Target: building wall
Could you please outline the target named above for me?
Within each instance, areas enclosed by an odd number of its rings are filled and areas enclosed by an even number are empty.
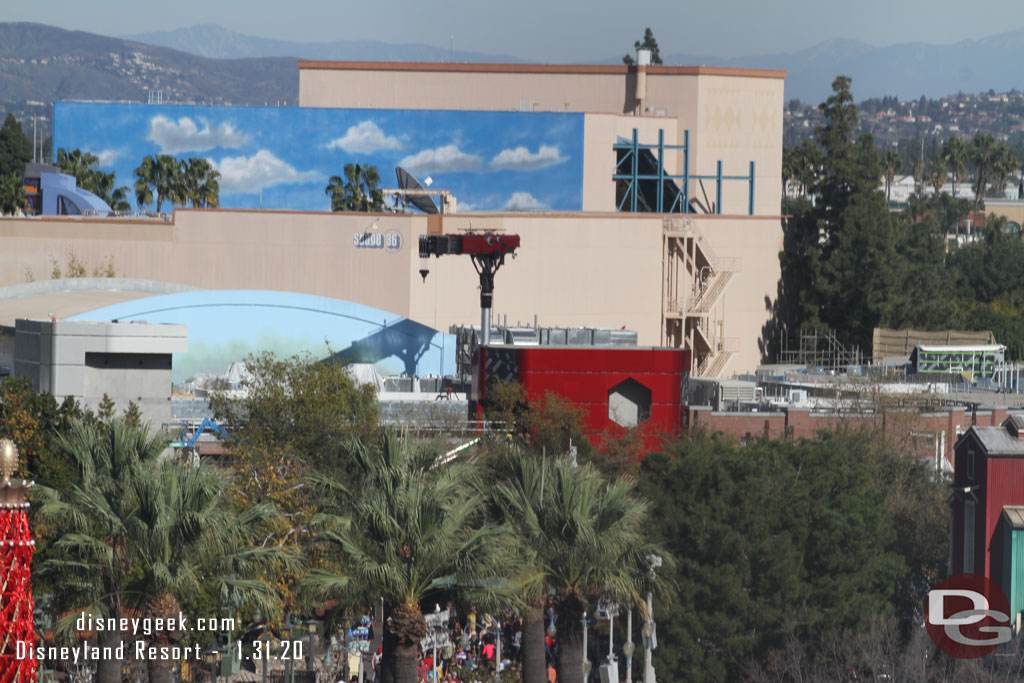
[[[530,109],[541,111],[631,114],[637,113],[636,70],[621,66],[559,66],[480,64],[424,64],[300,61],[300,107],[344,107],[504,110]],[[653,66],[646,69],[646,95],[642,114],[635,119],[671,117],[677,121],[676,140],[682,141],[684,129],[690,131],[693,148],[691,172],[703,175],[715,174],[715,161],[722,159],[724,175],[747,175],[750,161],[756,162],[755,215],[779,215],[782,192],[781,170],[784,81],[785,72],[729,68]],[[726,183],[722,213],[747,214],[747,195],[744,183]],[[704,189],[713,200],[715,183],[704,181]],[[699,184],[695,183],[690,193],[700,193]]]
[[[612,147],[619,136],[631,141],[633,128],[638,129],[638,140],[640,144],[657,144],[659,130],[664,132],[664,145],[682,145],[677,136],[678,126],[676,119],[669,117],[643,117],[597,114],[587,114],[584,118],[584,154],[582,205],[584,211],[616,211],[615,192],[615,182],[612,178],[616,167],[616,152]],[[667,149],[664,159],[666,174],[681,174],[681,152]],[[624,166],[622,172],[630,171]]]
[[[768,424],[768,438],[813,438],[822,430],[831,431],[841,427],[851,428],[884,429],[891,438],[897,439],[909,448],[915,448],[919,456],[929,455],[933,446],[924,442],[925,435],[942,433],[943,456],[951,466],[955,464],[954,448],[959,438],[973,424],[980,426],[999,426],[1008,416],[1005,408],[972,412],[960,410],[952,410],[934,413],[894,412],[884,414],[851,414],[817,413],[807,409],[791,408],[784,412],[717,412],[703,406],[690,406],[689,424],[691,428],[703,428],[741,439],[748,433],[755,437],[765,436],[765,424]],[[921,443],[913,443],[913,433],[922,437]]]
[[[138,406],[143,419],[157,427],[170,421],[171,374],[172,354],[187,351],[187,329],[181,325],[147,325],[134,323],[47,321],[19,320],[16,327],[14,375],[28,377],[36,390],[49,392],[59,401],[71,395],[87,408],[97,410],[105,395],[114,401],[119,411],[127,408],[130,401]]]
[[[565,214],[524,216],[499,214],[468,216],[444,216],[442,231],[453,234],[469,228],[499,230],[520,235],[522,244],[515,259],[508,259],[495,278],[493,315],[511,323],[533,321],[536,314],[541,325],[568,327],[587,326],[636,329],[640,345],[659,345],[661,308],[661,218],[649,215],[626,219],[614,214],[573,215]],[[410,317],[442,331],[449,324],[480,325],[478,279],[468,257],[447,257],[429,259],[430,273],[423,284],[417,276],[410,290]]]
[[[300,107],[334,107],[452,109],[519,111],[591,112],[620,114],[634,111],[635,79],[629,79],[633,89],[628,88],[626,67],[585,66],[559,67],[536,65],[405,63],[371,62],[322,62],[300,60],[299,103]]]

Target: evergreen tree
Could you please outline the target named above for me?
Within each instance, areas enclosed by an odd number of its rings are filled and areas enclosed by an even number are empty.
[[[654,37],[652,31],[649,27],[645,29],[644,37],[642,41],[635,41],[634,47],[635,51],[641,49],[647,49],[651,51],[651,65],[659,65],[663,64],[660,54],[657,42]],[[632,55],[626,54],[623,58],[623,63],[631,66],[635,64],[635,60]]]
[[[25,165],[32,160],[31,144],[14,115],[9,113],[0,129],[0,176],[5,176],[15,172],[20,179],[24,175]]]

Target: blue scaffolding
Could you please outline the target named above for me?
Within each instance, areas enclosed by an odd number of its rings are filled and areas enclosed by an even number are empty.
[[[621,139],[612,146],[617,153],[623,151],[616,165],[613,180],[626,182],[626,190],[618,206],[619,211],[637,212],[643,194],[643,204],[658,213],[694,213],[689,192],[690,181],[714,180],[716,185],[713,213],[722,214],[723,181],[746,181],[748,185],[748,215],[754,215],[755,161],[749,161],[749,176],[723,175],[722,160],[717,160],[716,175],[691,175],[689,169],[689,130],[684,131],[683,145],[665,145],[663,129],[658,131],[657,145],[639,144],[637,128],[632,130],[632,140],[626,141]],[[683,154],[683,171],[681,175],[666,174],[663,161],[666,150],[681,150]],[[653,205],[648,196],[649,192],[641,186],[644,181],[657,183]],[[666,195],[671,201],[666,211]],[[681,181],[681,188],[675,184],[676,180]]]

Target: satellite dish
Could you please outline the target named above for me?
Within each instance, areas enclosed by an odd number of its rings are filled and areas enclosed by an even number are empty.
[[[407,190],[420,191],[405,195],[405,203],[410,204],[427,214],[435,215],[440,213],[438,206],[430,196],[422,192],[426,188],[410,173],[401,167],[396,166],[396,171],[397,181],[400,189]]]

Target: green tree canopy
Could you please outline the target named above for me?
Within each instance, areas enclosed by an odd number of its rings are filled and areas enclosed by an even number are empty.
[[[33,155],[30,142],[24,133],[20,124],[12,113],[8,113],[0,130],[0,177],[16,174],[20,182],[24,173],[25,165],[32,160]]]
[[[76,149],[70,151],[61,147],[57,152],[57,165],[62,172],[75,177],[79,187],[96,195],[115,211],[129,211],[131,206],[127,199],[129,188],[125,186],[116,187],[116,174],[103,172],[98,169],[99,159],[93,154]]]
[[[379,188],[380,176],[376,166],[350,163],[344,166],[344,178],[337,176],[330,177],[325,192],[331,199],[332,211],[378,212],[383,210],[384,205],[383,194]]]
[[[635,41],[634,50],[647,49],[651,51],[651,65],[659,65],[663,64],[660,54],[657,42],[650,27],[647,27],[644,32],[643,40]],[[635,65],[635,59],[633,55],[627,54],[623,57],[623,63],[627,65]]]
[[[386,683],[415,683],[418,645],[427,630],[420,604],[429,593],[457,586],[482,586],[498,577],[506,564],[505,529],[487,522],[474,462],[444,462],[438,448],[421,447],[388,431],[379,438],[350,444],[356,471],[350,485],[329,477],[315,477],[326,510],[317,518],[320,539],[343,568],[341,572],[312,570],[305,584],[318,595],[338,599],[348,605],[363,605],[369,596],[383,598],[386,629],[383,637],[382,680]]]
[[[854,434],[798,443],[773,441],[738,448],[724,440],[697,435],[670,445],[664,454],[649,455],[641,464],[639,489],[658,513],[657,535],[677,557],[678,568],[666,570],[668,580],[678,586],[679,602],[670,610],[655,613],[660,638],[673,646],[658,649],[658,672],[668,680],[707,681],[737,680],[746,663],[781,645],[787,623],[804,636],[833,625],[861,627],[877,616],[892,612],[899,579],[907,574],[892,516],[884,503],[888,493],[878,473],[870,440]]]
[[[141,208],[153,201],[155,192],[156,202],[156,212],[160,212],[163,200],[167,198],[172,199],[183,196],[181,176],[182,172],[178,160],[169,155],[146,156],[139,167],[135,169],[134,174],[136,178],[135,189],[137,204]]]

